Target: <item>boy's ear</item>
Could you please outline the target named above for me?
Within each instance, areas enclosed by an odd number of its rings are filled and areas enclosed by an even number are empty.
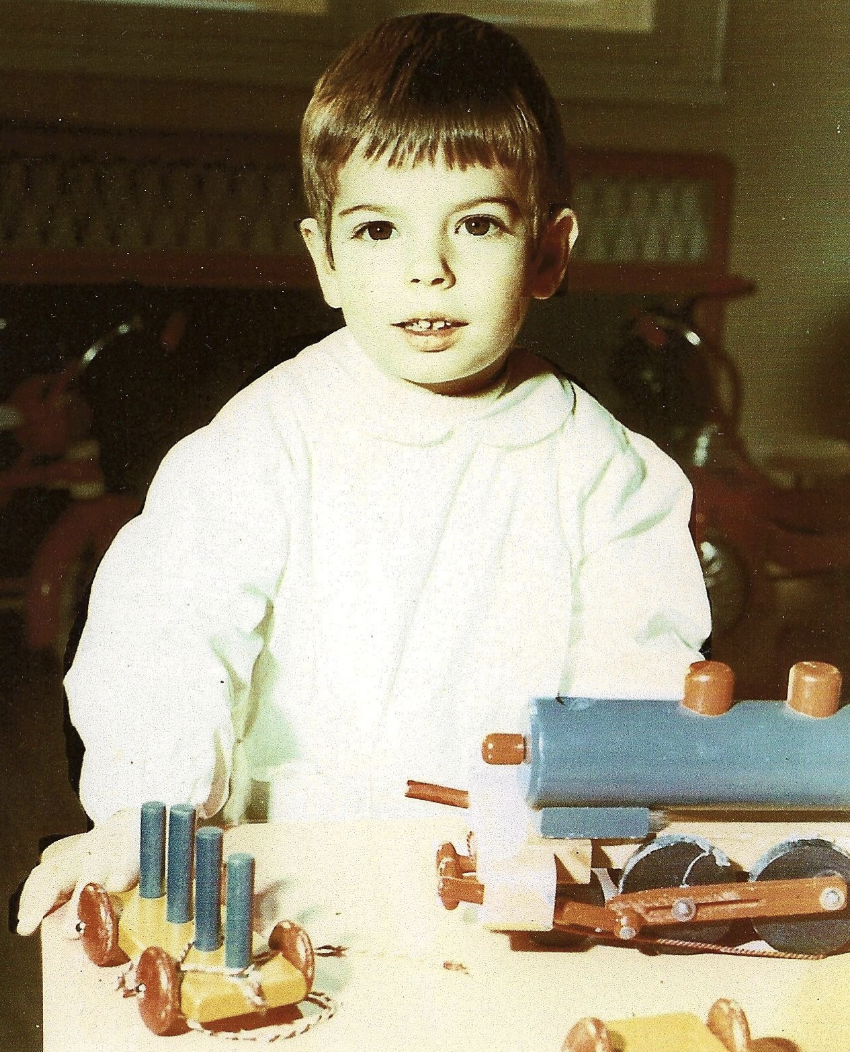
[[[571,251],[578,233],[578,224],[576,215],[571,209],[564,207],[551,217],[544,230],[532,262],[531,283],[530,293],[534,299],[548,299],[558,290],[564,279]]]
[[[328,305],[334,308],[339,308],[341,304],[337,274],[329,255],[325,237],[319,228],[317,221],[313,218],[308,218],[301,221],[299,229],[313,261],[324,297]]]

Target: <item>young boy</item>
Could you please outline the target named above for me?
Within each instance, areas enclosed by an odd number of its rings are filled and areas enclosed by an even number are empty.
[[[531,697],[561,694],[676,697],[709,629],[708,605],[688,525],[690,490],[679,469],[644,438],[627,432],[587,395],[514,344],[530,301],[550,297],[562,282],[577,227],[565,200],[564,140],[554,102],[534,64],[510,35],[464,16],[426,15],[391,19],[351,46],[320,80],[302,126],[302,153],[310,217],[300,225],[328,304],[341,309],[347,326],[242,391],[209,425],[171,450],[151,488],[143,514],[122,531],[97,575],[86,629],[67,683],[72,717],[86,745],[80,796],[96,828],[57,845],[32,875],[21,900],[19,931],[33,931],[52,904],[93,878],[115,890],[134,881],[138,806],[147,799],[196,804],[202,815],[250,816],[283,819],[409,815],[431,805],[403,800],[408,777],[462,787],[482,729],[504,728]]]

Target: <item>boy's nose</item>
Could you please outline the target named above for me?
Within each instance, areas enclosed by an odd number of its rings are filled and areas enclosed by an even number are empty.
[[[455,283],[455,277],[444,252],[441,246],[435,246],[414,254],[408,264],[408,280],[413,284],[418,284],[434,287],[440,286],[449,287]]]

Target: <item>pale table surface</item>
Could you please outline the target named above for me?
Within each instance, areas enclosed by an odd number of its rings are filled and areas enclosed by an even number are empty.
[[[345,946],[346,956],[319,958],[315,988],[332,997],[337,1010],[282,1046],[293,1052],[447,1052],[559,1052],[570,1026],[585,1014],[607,1019],[687,1011],[703,1018],[717,997],[734,998],[745,1008],[754,1036],[789,1040],[789,1052],[835,1052],[850,1046],[850,954],[821,961],[769,960],[706,955],[650,956],[630,948],[596,947],[589,951],[513,952],[506,936],[480,929],[471,906],[447,913],[436,899],[433,864],[435,845],[465,831],[454,810],[445,819],[408,822],[247,826],[227,832],[225,850],[253,851],[257,859],[257,927],[267,932],[278,919],[291,918],[307,929],[315,945]],[[142,1024],[135,1002],[114,990],[119,969],[98,969],[87,960],[79,942],[63,937],[61,909],[43,925],[44,1052],[138,1052],[241,1047],[237,1043],[196,1033],[158,1039]],[[305,1017],[319,1010],[307,1004]],[[268,1028],[253,1036],[270,1036]]]

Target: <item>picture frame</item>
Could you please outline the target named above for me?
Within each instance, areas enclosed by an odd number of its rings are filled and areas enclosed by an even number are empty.
[[[598,25],[591,24],[591,12],[587,9],[585,25],[580,22],[581,10],[574,11],[575,25],[558,28],[535,24],[535,18],[525,14],[535,8],[509,0],[408,0],[402,4],[393,1],[382,9],[386,15],[403,6],[404,10],[435,10],[460,11],[499,22],[516,35],[534,56],[555,95],[562,100],[579,99],[633,102],[720,104],[726,100],[723,80],[728,0],[656,0],[650,11],[639,4],[631,5],[633,17],[624,17],[625,5],[618,28],[605,28],[605,17],[616,27],[617,8],[598,9]]]
[[[414,10],[452,9],[494,19],[516,34],[531,51],[558,98],[718,105],[724,101],[723,68],[728,0],[656,0],[649,31],[553,27],[529,24],[519,4],[506,0],[370,0],[355,5],[348,0],[327,0],[327,15],[292,15],[274,11],[249,11],[101,2],[97,0],[5,0],[0,7],[0,72],[102,76],[273,87],[294,86],[306,90],[347,40],[384,17]]]

